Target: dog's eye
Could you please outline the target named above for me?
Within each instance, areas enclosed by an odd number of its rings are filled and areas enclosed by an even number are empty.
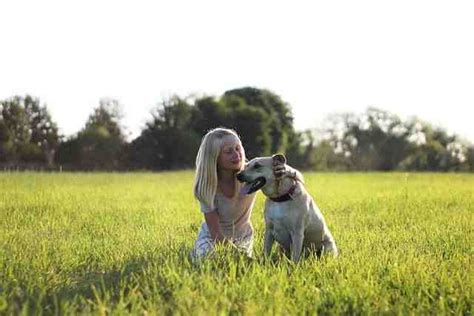
[[[255,164],[254,167],[254,169],[258,169],[262,166],[259,164]]]

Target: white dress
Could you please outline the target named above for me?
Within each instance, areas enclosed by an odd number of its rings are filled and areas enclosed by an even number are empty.
[[[230,240],[250,257],[252,256],[253,240],[253,228],[250,221],[250,218],[254,203],[255,203],[256,193],[248,195],[241,195],[240,192],[240,184],[233,198],[226,197],[219,189],[216,194],[214,202],[219,216],[219,220],[221,231],[225,238]],[[203,222],[201,227],[191,255],[193,259],[201,258],[209,254],[214,248],[215,241],[212,238],[206,222]],[[207,213],[212,211],[204,204],[200,203],[202,213]]]

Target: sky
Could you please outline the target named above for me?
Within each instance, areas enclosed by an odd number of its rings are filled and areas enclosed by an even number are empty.
[[[29,93],[46,105],[63,134],[72,135],[81,129],[101,98],[116,98],[121,103],[124,116],[123,123],[130,138],[138,136],[146,121],[151,119],[150,111],[161,101],[173,95],[221,95],[227,90],[247,86],[269,89],[291,105],[296,130],[320,127],[329,113],[362,112],[369,106],[381,108],[405,118],[416,116],[474,143],[474,1],[404,1],[246,1],[180,1],[100,1],[50,1],[1,0],[0,5],[0,100]]]

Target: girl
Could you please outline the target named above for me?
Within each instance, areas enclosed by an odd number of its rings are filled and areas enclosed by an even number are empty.
[[[252,256],[253,238],[253,228],[250,221],[250,217],[257,193],[245,195],[239,193],[241,185],[236,178],[236,174],[244,168],[246,160],[245,152],[239,137],[234,130],[223,128],[217,128],[208,132],[203,138],[196,159],[196,173],[194,187],[194,194],[200,205],[201,211],[204,215],[205,221],[201,226],[191,257],[195,260],[204,257],[212,251],[216,243],[229,243],[245,253],[250,257]],[[279,168],[274,170],[279,178],[292,170]]]

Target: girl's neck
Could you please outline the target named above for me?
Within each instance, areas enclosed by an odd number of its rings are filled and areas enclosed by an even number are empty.
[[[232,198],[235,196],[236,190],[236,181],[235,172],[231,171],[218,171],[218,188],[221,193],[228,198]]]
[[[235,172],[230,170],[218,170],[218,181],[224,183],[231,184],[229,183],[234,183],[236,179],[235,176]]]

